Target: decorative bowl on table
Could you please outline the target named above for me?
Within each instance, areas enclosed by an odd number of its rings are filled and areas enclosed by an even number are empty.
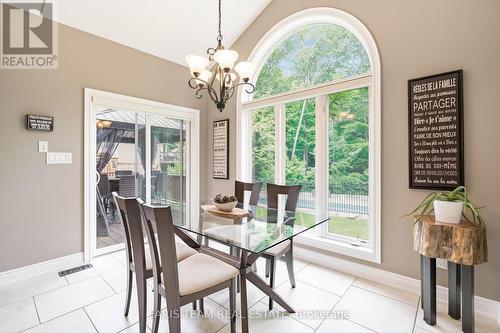
[[[237,199],[233,196],[223,196],[219,193],[217,196],[213,198],[213,202],[217,209],[221,211],[229,212],[233,210],[236,206],[238,203]]]

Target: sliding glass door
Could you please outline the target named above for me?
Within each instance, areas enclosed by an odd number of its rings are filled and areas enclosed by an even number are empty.
[[[112,197],[113,191],[124,197],[138,197],[151,205],[168,205],[172,207],[175,222],[185,224],[187,218],[186,203],[189,196],[188,173],[190,138],[190,121],[175,118],[175,116],[128,109],[108,104],[100,105],[96,103],[94,106],[96,123],[95,139],[96,201],[95,224],[95,255],[122,248],[125,240],[123,228],[119,214]]]
[[[178,223],[185,224],[186,183],[186,176],[185,172],[186,168],[186,130],[185,121],[166,118],[153,115],[151,129],[151,157],[150,161],[151,165],[151,184],[150,188],[151,198],[150,202],[154,205],[168,205],[172,207],[174,218]]]

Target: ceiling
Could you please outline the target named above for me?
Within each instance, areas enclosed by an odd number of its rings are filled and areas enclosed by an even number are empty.
[[[64,24],[174,62],[185,65],[184,57],[189,54],[205,55],[206,48],[216,46],[218,15],[218,0],[184,0],[180,1],[166,0],[55,0],[57,13],[56,20]],[[223,42],[226,48],[230,47],[240,35],[272,0],[222,0],[222,31],[224,38]]]

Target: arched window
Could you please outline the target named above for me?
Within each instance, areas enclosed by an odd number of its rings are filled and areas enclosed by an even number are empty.
[[[238,110],[238,177],[245,180],[286,184],[302,184],[298,206],[306,222],[308,211],[314,210],[318,213],[331,215],[330,222],[314,235],[299,241],[333,251],[380,263],[380,63],[375,42],[365,26],[350,14],[331,8],[314,8],[292,15],[271,29],[255,48],[249,60],[258,64],[255,92],[251,95],[241,92]]]
[[[370,72],[371,67],[369,58],[363,45],[355,35],[345,28],[334,24],[310,24],[301,28],[280,42],[269,55],[261,67],[256,83],[256,89],[253,95],[253,99],[257,99],[306,88],[336,80],[349,78]]]

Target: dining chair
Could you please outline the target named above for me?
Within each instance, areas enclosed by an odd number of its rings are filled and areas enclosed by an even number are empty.
[[[249,200],[249,205],[257,205],[258,203],[262,185],[263,184],[258,182],[256,183],[248,183],[239,181],[235,181],[235,186],[234,195],[237,199],[239,204],[244,204],[245,195],[245,191],[251,192]],[[231,254],[236,256],[240,255],[236,253],[237,249],[231,248]],[[204,240],[205,247],[209,245],[209,241],[207,237]],[[228,222],[230,226],[234,222]],[[226,218],[221,218],[224,219]]]
[[[289,277],[292,288],[295,288],[295,279],[293,261],[293,240],[287,240],[270,248],[264,252],[263,256],[266,260],[266,277],[270,277],[270,285],[273,289],[275,285],[276,261],[283,256],[286,264]],[[295,212],[297,205],[299,196],[302,186],[298,185],[288,186],[267,183],[267,208],[278,209],[279,195],[286,195],[287,197],[285,205],[285,210],[289,212]],[[269,302],[269,310],[272,310],[273,306],[273,301],[270,297]]]
[[[136,180],[135,175],[121,175],[119,179],[119,195],[123,197],[135,197],[136,195]]]
[[[127,260],[127,286],[124,316],[128,316],[130,307],[132,290],[133,276],[135,272],[139,314],[140,332],[146,332],[146,319],[147,315],[146,310],[147,287],[146,283],[147,279],[153,277],[153,269],[151,255],[145,251],[144,236],[139,205],[136,198],[125,198],[120,196],[115,192],[112,193],[117,208],[119,212],[118,216],[124,228],[126,256]],[[177,258],[180,261],[198,253],[197,251],[190,247],[180,240],[176,240],[175,243]]]
[[[111,197],[111,193],[108,175],[104,173],[103,173],[99,175],[99,181],[97,185],[99,191],[100,197],[101,195],[103,205],[105,209],[105,211],[107,214],[110,207],[109,207],[111,203],[110,201],[112,196]]]
[[[262,186],[262,183],[258,182],[254,183],[250,183],[238,181],[235,181],[235,190],[234,192],[237,199],[239,203],[244,203],[244,197],[245,191],[249,191],[251,192],[249,202],[250,205],[257,205],[258,203],[261,190]]]
[[[238,269],[214,257],[200,253],[195,254],[181,261],[176,260],[176,249],[174,245],[174,236],[176,228],[173,223],[171,206],[155,207],[141,203],[144,224],[150,245],[151,256],[153,260],[154,308],[152,332],[157,333],[161,310],[161,297],[166,298],[169,333],[181,333],[181,307],[187,304],[224,289],[229,288],[229,309],[231,333],[235,333],[236,314],[235,309],[236,298],[235,287],[235,278],[240,274]],[[156,226],[157,233],[155,236],[154,226]]]
[[[237,199],[239,203],[244,204],[245,198],[245,191],[250,191],[249,205],[254,205],[254,206],[258,204],[262,187],[262,182],[251,183],[247,182],[235,181],[235,188],[234,192]],[[233,247],[229,250],[233,256],[240,257],[241,251],[238,249]],[[237,282],[237,289],[239,293],[240,286],[239,279]],[[252,269],[256,272],[258,267],[254,264]]]

